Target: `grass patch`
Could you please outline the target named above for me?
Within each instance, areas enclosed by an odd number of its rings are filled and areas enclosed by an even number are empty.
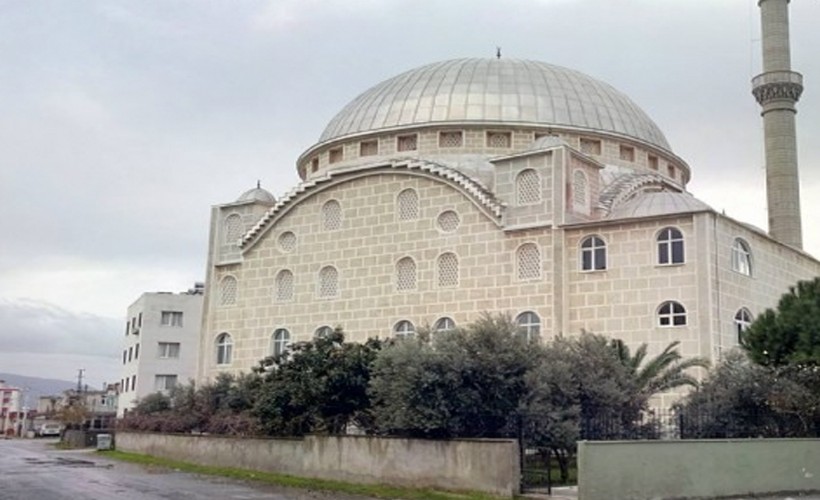
[[[143,465],[169,468],[185,472],[226,477],[236,479],[254,481],[294,488],[330,491],[380,498],[418,500],[497,500],[501,497],[480,493],[466,493],[449,492],[426,489],[418,489],[381,485],[348,483],[341,481],[299,477],[273,473],[234,468],[201,465],[145,455],[112,450],[98,452],[101,456]]]

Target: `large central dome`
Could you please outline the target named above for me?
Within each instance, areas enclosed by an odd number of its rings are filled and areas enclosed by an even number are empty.
[[[356,98],[332,119],[321,135],[320,143],[357,134],[392,128],[425,125],[490,122],[542,126],[607,133],[636,139],[671,152],[669,145],[659,127],[629,98],[609,85],[574,70],[535,61],[507,59],[458,59],[431,64],[408,71],[374,86]]]

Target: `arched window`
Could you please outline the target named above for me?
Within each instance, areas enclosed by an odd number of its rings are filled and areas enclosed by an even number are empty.
[[[541,183],[540,176],[534,169],[525,169],[518,174],[516,178],[516,199],[518,205],[525,205],[539,203],[541,202]]]
[[[541,276],[541,257],[539,247],[533,243],[525,243],[519,247],[516,253],[517,260],[518,276],[518,280],[526,280],[539,279]]]
[[[662,327],[683,326],[687,324],[686,310],[680,303],[673,301],[666,301],[660,305],[657,312],[658,320],[658,325]]]
[[[330,326],[324,325],[326,326],[321,326],[315,330],[314,334],[314,338],[326,338],[331,334],[332,334],[334,330]]]
[[[442,232],[449,233],[453,232],[457,230],[460,224],[460,218],[457,212],[453,210],[445,210],[438,215],[437,219],[437,223],[438,227]]]
[[[752,261],[750,248],[747,242],[740,238],[736,238],[733,243],[731,261],[733,270],[739,273],[750,277],[752,273]]]
[[[393,332],[396,337],[403,338],[409,338],[415,336],[415,328],[412,322],[406,320],[402,320],[395,324]]]
[[[232,337],[227,333],[221,333],[216,340],[216,360],[218,365],[226,365],[232,363],[232,354],[233,344]]]
[[[275,291],[275,297],[276,301],[283,302],[289,301],[293,299],[294,291],[294,278],[293,274],[290,270],[284,269],[277,273],[274,281]]]
[[[457,286],[459,282],[459,265],[458,258],[454,253],[448,252],[440,255],[438,259],[438,287],[448,287]]]
[[[235,213],[226,217],[224,223],[224,242],[227,244],[236,244],[242,236],[244,232],[244,228],[241,216]]]
[[[238,284],[236,278],[232,276],[225,276],[220,283],[220,288],[219,303],[224,306],[236,304]]]
[[[318,295],[321,297],[336,297],[338,294],[338,272],[336,268],[332,266],[325,266],[319,272]]]
[[[399,220],[414,220],[419,218],[419,201],[417,192],[413,189],[403,189],[397,197],[397,215]]]
[[[516,323],[525,335],[528,341],[534,340],[540,337],[540,328],[541,324],[540,317],[535,313],[531,311],[527,311],[520,314],[516,317]]]
[[[456,325],[453,319],[449,317],[440,317],[435,323],[433,328],[434,332],[439,332],[452,330],[456,328]]]
[[[584,271],[603,270],[607,268],[606,260],[606,244],[599,236],[589,236],[582,240],[581,247],[581,269]]]
[[[324,230],[329,231],[337,230],[341,228],[342,220],[342,211],[339,202],[335,200],[331,200],[322,205],[322,224]]]
[[[278,241],[279,247],[283,252],[288,253],[292,252],[296,248],[297,242],[297,238],[295,234],[291,231],[286,231],[279,236]]]
[[[280,328],[275,330],[272,336],[271,353],[274,357],[282,356],[286,351],[290,344],[290,334],[288,330],[283,328]]]
[[[734,317],[734,323],[737,336],[738,343],[741,344],[742,342],[742,334],[751,324],[753,320],[752,314],[746,307],[739,309]]]
[[[398,291],[409,290],[417,289],[416,265],[415,261],[410,257],[404,257],[397,262],[396,267],[396,286]]]
[[[585,173],[581,170],[575,170],[573,174],[572,187],[572,198],[574,207],[577,209],[585,210],[588,205],[587,199],[588,193],[588,182]]]
[[[684,240],[681,231],[672,227],[668,227],[663,229],[659,232],[657,237],[658,251],[658,263],[663,265],[668,264],[680,264],[684,262]]]

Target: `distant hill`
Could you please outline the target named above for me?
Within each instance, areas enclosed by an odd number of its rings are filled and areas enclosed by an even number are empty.
[[[76,387],[76,383],[69,381],[26,376],[4,373],[0,373],[0,380],[4,380],[7,385],[25,389],[25,393],[26,403],[29,408],[36,408],[39,396],[61,395],[63,391]]]

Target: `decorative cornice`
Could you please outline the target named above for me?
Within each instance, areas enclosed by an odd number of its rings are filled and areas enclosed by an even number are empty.
[[[760,105],[763,106],[775,100],[788,100],[795,104],[799,99],[803,90],[803,79],[800,73],[792,71],[770,71],[756,76],[752,81],[753,88],[752,93]]]

